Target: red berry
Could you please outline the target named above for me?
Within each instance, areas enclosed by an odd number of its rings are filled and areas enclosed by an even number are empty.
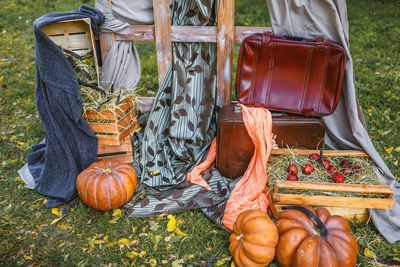
[[[354,167],[353,165],[352,171],[355,172],[360,172],[361,170],[361,166],[357,165],[355,165]]]
[[[330,174],[332,174],[338,171],[338,168],[336,166],[332,165],[331,165],[327,168],[327,172]]]
[[[319,157],[319,154],[317,153],[313,153],[309,155],[309,159],[313,161],[317,161]]]
[[[341,173],[336,172],[336,174],[335,172],[332,176],[332,179],[337,183],[343,183],[345,179],[344,175]]]
[[[298,173],[298,169],[297,166],[293,165],[289,165],[287,168],[287,172],[291,174],[296,174]]]
[[[346,175],[348,175],[352,173],[352,168],[350,166],[346,166],[342,168],[342,172]]]
[[[347,160],[342,160],[340,164],[341,168],[342,167],[350,166],[352,164]]]
[[[295,174],[290,174],[287,176],[287,180],[290,181],[298,181],[298,176]]]
[[[328,170],[328,168],[330,165],[330,161],[326,159],[323,160],[323,164],[326,170],[327,168]]]
[[[305,164],[302,169],[302,172],[307,175],[312,174],[310,173],[314,172],[314,167],[310,164]]]

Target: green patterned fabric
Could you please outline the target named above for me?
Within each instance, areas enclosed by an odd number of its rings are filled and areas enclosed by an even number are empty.
[[[135,198],[125,205],[132,216],[151,216],[163,213],[167,210],[173,212],[188,208],[200,208],[213,219],[220,223],[224,214],[225,204],[235,183],[229,184],[214,168],[207,171],[204,176],[213,191],[209,191],[198,185],[191,184],[185,181],[187,173],[191,170],[205,158],[212,141],[216,135],[218,111],[221,107],[216,85],[216,44],[204,43],[178,43],[173,43],[173,61],[166,75],[157,95],[142,138],[138,134],[134,141],[136,150],[134,154],[136,161],[134,165],[140,174],[140,183],[139,190],[143,194],[136,194]],[[216,25],[217,9],[220,1],[214,0],[174,0],[171,17],[172,25],[193,25],[197,26]]]

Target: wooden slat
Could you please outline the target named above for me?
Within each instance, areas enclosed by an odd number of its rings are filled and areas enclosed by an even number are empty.
[[[121,143],[126,137],[131,135],[134,131],[138,129],[138,127],[136,121],[135,121],[132,127],[128,127],[121,132],[120,131],[119,135],[96,135],[98,139],[98,145],[120,145]]]
[[[112,146],[106,145],[98,145],[98,149],[97,154],[106,154],[120,152],[125,152],[132,151],[132,143],[130,139],[131,138],[127,138],[119,145]]]
[[[117,106],[110,106],[109,109],[103,109],[105,110],[100,109],[99,111],[88,109],[84,110],[83,117],[86,119],[108,120],[115,122],[117,121],[119,116],[120,116],[130,109],[131,107],[135,105],[134,101],[130,99],[128,99],[123,102]],[[129,111],[134,113],[134,110]]]
[[[88,123],[88,124],[91,129],[96,135],[101,134],[110,134],[117,135],[119,132],[117,126],[117,124],[111,123]]]
[[[364,151],[358,150],[323,150],[323,155],[326,156],[349,156],[366,157],[370,157]],[[274,155],[285,155],[293,153],[297,155],[308,155],[314,153],[318,153],[318,155],[320,151],[318,150],[296,149],[291,149],[281,148],[279,149],[275,149],[271,150],[271,154]]]
[[[217,43],[217,35],[218,31],[217,26],[171,26],[171,42],[204,42]],[[126,41],[154,41],[154,25],[129,25],[123,30],[115,34],[115,40]],[[235,26],[234,31],[233,41],[237,43],[241,43],[244,38],[254,33],[258,33],[273,30],[269,27],[255,27]],[[107,33],[103,33],[100,35],[112,35]],[[110,36],[109,39],[113,39]]]
[[[100,48],[101,58],[103,63],[104,61],[104,60],[106,56],[111,48],[113,41],[114,43],[115,38],[115,34],[111,33],[103,33],[99,35]]]
[[[83,19],[78,19],[72,20],[62,21],[55,23],[46,25],[40,28],[46,35],[50,35],[66,34],[80,32],[89,32],[90,19],[86,18],[81,18]],[[86,23],[81,23],[84,22]]]
[[[394,199],[390,198],[373,198],[351,197],[342,197],[320,196],[308,196],[293,194],[286,194],[274,193],[273,198],[277,204],[296,205],[326,206],[330,206],[334,205],[337,207],[347,207],[364,208],[387,209],[392,209],[394,203]]]
[[[154,25],[130,25],[120,32],[116,33],[102,33],[99,37],[101,49],[101,55],[103,62],[114,40],[125,41],[154,41]],[[217,42],[217,26],[171,26],[171,42],[209,42],[213,43]],[[234,28],[234,34],[233,41],[236,43],[241,43],[244,38],[254,33],[269,31],[273,30],[269,27],[250,27],[238,26]]]
[[[220,96],[222,104],[225,105],[229,104],[231,101],[232,75],[232,68],[233,46],[234,22],[234,1],[228,0],[221,0],[218,12],[218,22],[217,45],[217,86]]]
[[[363,208],[343,207],[331,207],[327,206],[323,208],[328,209],[331,215],[339,215],[343,217],[348,220],[360,223],[366,222],[369,218],[370,216],[367,208]],[[277,210],[278,218],[279,214],[283,211],[282,208],[289,205],[278,205],[280,204],[276,205],[275,206]]]
[[[155,36],[156,48],[158,71],[158,77],[159,85],[160,87],[168,68],[172,61],[172,53],[171,30],[170,13],[169,0],[153,0],[154,21],[155,29]]]
[[[98,156],[97,161],[107,160],[118,161],[122,163],[124,163],[131,164],[133,161],[133,155],[130,153],[126,154],[117,155],[109,156],[99,157]]]
[[[384,194],[391,198],[393,192],[390,187],[391,186],[385,185],[376,185],[354,184],[342,184],[334,183],[318,182],[296,181],[276,181],[275,185],[275,189],[279,190],[280,189],[287,189],[306,190],[325,191],[348,192],[354,192],[376,194]]]

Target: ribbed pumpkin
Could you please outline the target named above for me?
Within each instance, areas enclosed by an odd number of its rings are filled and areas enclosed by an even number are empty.
[[[112,210],[121,206],[131,199],[136,189],[137,183],[136,173],[132,166],[114,161],[99,161],[92,164],[85,170],[78,175],[76,183],[78,193],[83,202],[94,209],[104,211]]]
[[[235,263],[239,266],[248,266],[246,267],[255,266],[266,266],[273,260],[275,253],[275,247],[278,241],[278,232],[276,227],[266,212],[258,210],[249,210],[241,213],[238,217],[233,226],[233,233],[231,234],[229,239],[230,243],[229,250],[234,259]]]
[[[305,207],[289,207],[279,215],[276,225],[279,233],[279,241],[276,250],[276,257],[280,264],[284,266],[300,266],[305,267],[330,266],[351,267],[356,265],[357,261],[358,245],[355,238],[350,232],[350,225],[343,217],[336,215],[331,215],[327,209],[318,207],[315,211],[306,205]]]

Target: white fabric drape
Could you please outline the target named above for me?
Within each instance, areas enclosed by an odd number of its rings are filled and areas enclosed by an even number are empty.
[[[362,149],[366,151],[376,165],[376,172],[383,183],[390,185],[394,192],[394,197],[396,201],[392,210],[381,210],[371,209],[370,212],[374,223],[378,230],[389,242],[393,243],[400,240],[400,184],[396,182],[394,177],[380,156],[375,149],[368,135],[364,118],[357,101],[354,82],[353,64],[350,53],[349,46],[349,37],[346,0],[321,0],[317,1],[309,0],[266,0],[268,5],[274,34],[301,36],[312,38],[319,36],[324,36],[329,39],[341,43],[344,47],[348,55],[344,84],[341,98],[336,111],[331,115],[323,118],[326,125],[327,130],[324,141],[330,147],[334,149]]]
[[[133,42],[121,41],[115,41],[103,62],[100,77],[100,86],[107,87],[111,84],[120,89],[131,89],[135,88],[139,81],[141,73],[140,68],[140,60],[135,46]],[[101,27],[103,32],[123,32],[128,25],[145,24],[153,24],[154,19],[153,12],[153,4],[152,0],[139,0],[135,1],[119,0],[107,1],[109,0],[96,0],[95,5],[106,17],[105,23]]]

